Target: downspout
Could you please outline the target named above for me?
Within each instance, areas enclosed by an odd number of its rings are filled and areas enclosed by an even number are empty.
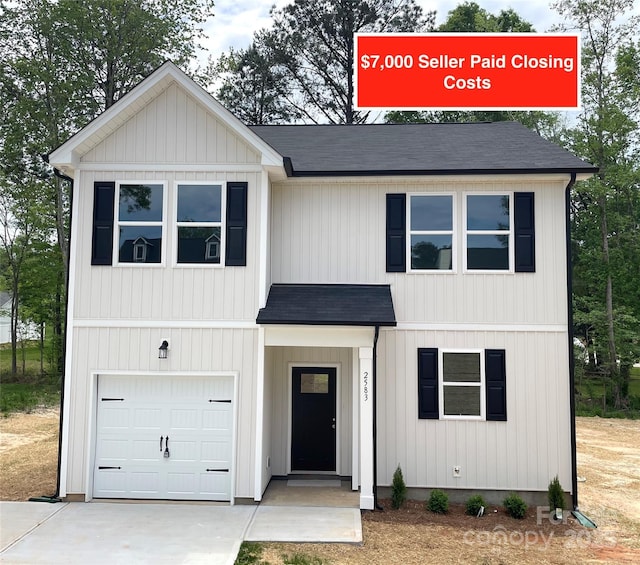
[[[373,415],[373,484],[374,510],[385,510],[378,504],[377,483],[377,344],[379,336],[379,332],[380,326],[376,324],[373,344],[372,391]]]
[[[568,313],[568,332],[569,366],[570,406],[571,436],[571,456],[572,478],[573,505],[575,511],[579,510],[578,501],[577,456],[575,391],[575,364],[573,348],[573,313],[572,290],[572,255],[571,232],[571,190],[576,181],[576,173],[572,171],[570,180],[567,185],[565,191],[566,235],[567,287]]]
[[[68,320],[69,298],[69,271],[67,268],[67,274],[65,284],[66,310],[65,322],[63,336],[63,365],[65,368],[62,373],[61,382],[61,388],[59,426],[57,472],[55,493],[50,496],[45,496],[30,498],[30,501],[48,502],[53,503],[62,501],[59,497],[60,491],[61,474],[62,452],[62,444],[65,392],[66,364],[66,351]],[[71,232],[73,206],[73,194],[74,180],[54,167],[53,170],[55,176],[70,183],[70,205],[69,228]],[[43,155],[44,162],[49,162],[48,155]]]

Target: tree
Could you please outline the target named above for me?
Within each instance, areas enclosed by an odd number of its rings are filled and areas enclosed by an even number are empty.
[[[13,243],[23,242],[28,247],[25,230],[32,230],[22,220],[48,222],[44,229],[61,250],[57,256],[63,265],[58,304],[53,310],[56,317],[51,326],[58,331],[57,342],[61,344],[64,315],[64,282],[68,276],[69,206],[70,200],[69,183],[55,176],[41,158],[114,103],[167,58],[185,65],[194,54],[201,32],[200,25],[211,13],[213,0],[31,0],[0,1],[0,95],[4,103],[0,109],[0,173],[9,186],[31,191],[31,198],[14,189],[7,192],[6,209],[12,211],[6,221],[21,223]],[[22,218],[16,211],[31,199],[41,204],[38,218],[32,215]],[[58,280],[58,269],[50,276]]]
[[[424,14],[422,8],[413,0],[296,0],[282,8],[270,11],[274,26],[255,35],[252,49],[268,57],[272,74],[269,80],[273,85],[272,92],[277,93],[279,107],[288,107],[289,116],[316,123],[361,123],[367,121],[368,113],[356,112],[353,107],[354,81],[354,32],[414,32],[433,29],[434,13]],[[230,110],[242,116],[247,105],[257,108],[261,106],[261,100],[247,101],[253,94],[251,88],[238,99],[233,99],[224,92],[217,92],[220,98],[226,98]],[[232,83],[243,84],[243,73],[264,76],[266,69],[261,60],[250,60],[244,57],[242,66],[229,79]]]
[[[286,79],[282,69],[272,65],[272,54],[259,32],[254,42],[249,48],[237,50],[231,49],[227,54],[223,54],[217,61],[211,62],[207,71],[209,81],[219,80],[221,84],[217,91],[216,96],[225,107],[233,109],[235,116],[247,124],[264,124],[289,123],[299,118],[300,114],[287,101]]]
[[[563,129],[559,114],[539,111],[444,111],[390,111],[385,116],[385,122],[390,123],[426,123],[504,121],[517,121],[546,138],[555,141],[560,141]],[[491,14],[474,2],[464,2],[449,12],[446,21],[437,28],[439,32],[487,32],[496,33],[519,32],[535,32],[533,25],[523,19],[512,9],[502,10],[496,15]]]
[[[629,17],[625,23],[619,23],[633,8],[633,0],[613,0],[604,4],[594,0],[562,0],[553,5],[567,23],[563,27],[579,29],[583,33],[582,60],[582,109],[575,128],[570,131],[569,142],[572,150],[600,168],[593,178],[576,185],[573,196],[574,300],[577,328],[586,343],[595,344],[599,354],[599,370],[611,380],[615,408],[622,408],[627,401],[630,365],[640,356],[640,284],[640,141],[639,130],[640,108],[640,69],[639,44],[635,44],[634,33],[640,23],[637,16]]]

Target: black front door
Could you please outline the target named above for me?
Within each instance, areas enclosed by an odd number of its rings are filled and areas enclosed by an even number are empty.
[[[292,371],[292,420],[291,465],[292,471],[336,471],[336,368],[294,367]]]

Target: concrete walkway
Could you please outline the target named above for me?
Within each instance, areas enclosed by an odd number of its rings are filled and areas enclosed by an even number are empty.
[[[257,506],[174,503],[130,503],[108,502],[76,503],[0,502],[0,562],[8,564],[40,564],[55,565],[136,563],[233,565],[242,540],[262,541],[335,542],[357,543],[363,541],[359,510],[354,508],[332,508],[289,506]]]

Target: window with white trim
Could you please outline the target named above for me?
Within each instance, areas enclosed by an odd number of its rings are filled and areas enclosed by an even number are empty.
[[[117,188],[116,225],[116,239],[118,263],[161,263],[162,257],[163,227],[165,188],[164,183],[118,183]]]
[[[222,264],[222,258],[223,192],[221,183],[207,183],[186,182],[177,184],[176,226],[177,234],[177,264]]]
[[[511,194],[465,194],[465,233],[464,238],[465,250],[464,261],[466,270],[498,271],[512,271],[513,260]]]
[[[454,228],[454,200],[452,195],[442,194],[415,194],[410,195],[408,205],[409,226],[408,243],[408,262],[411,271],[441,271],[452,272],[455,263]]]
[[[439,364],[440,370],[440,413],[445,418],[473,418],[484,419],[485,414],[484,373],[484,358],[481,351],[452,351],[442,350]]]

